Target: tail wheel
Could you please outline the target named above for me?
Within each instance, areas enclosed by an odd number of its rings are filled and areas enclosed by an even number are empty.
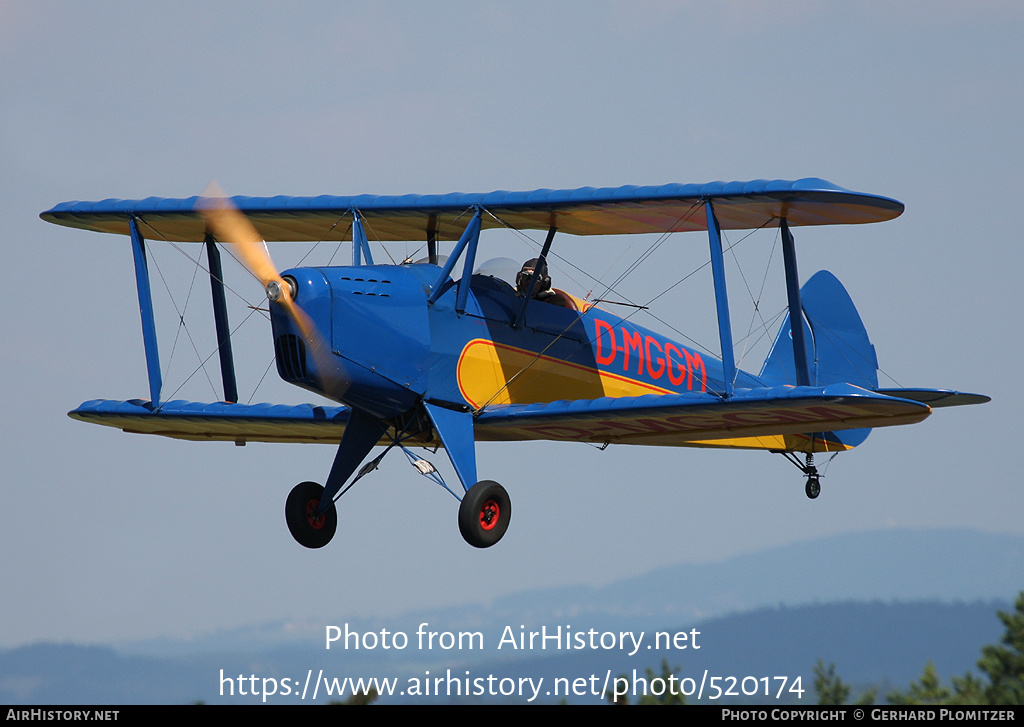
[[[511,503],[508,494],[499,483],[491,481],[481,481],[470,488],[463,499],[459,511],[459,526],[461,534],[468,544],[478,548],[490,547],[499,541],[507,530],[511,515]]]
[[[337,527],[337,512],[333,501],[326,510],[319,512],[321,496],[324,488],[315,482],[304,482],[295,486],[288,496],[285,507],[286,522],[293,537],[300,544],[310,549],[320,548],[328,544],[335,534]]]

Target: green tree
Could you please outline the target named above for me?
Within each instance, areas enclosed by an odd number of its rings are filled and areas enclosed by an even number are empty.
[[[987,703],[987,698],[985,694],[985,684],[975,675],[969,673],[962,677],[951,677],[952,694],[949,704],[953,705],[982,705]]]
[[[991,704],[1014,705],[1024,704],[1024,590],[1018,595],[1013,612],[999,612],[998,616],[1006,628],[1005,632],[998,645],[984,646],[978,668],[988,677],[989,683],[984,690],[987,703]]]
[[[887,698],[890,704],[908,705],[981,705],[990,703],[986,685],[976,676],[970,673],[966,674],[962,677],[952,677],[950,687],[943,686],[933,663],[929,661],[926,665],[920,679],[911,683],[906,692],[897,690],[888,694]]]
[[[827,667],[820,657],[814,668],[814,685],[818,698],[818,705],[842,705],[846,704],[850,694],[850,687],[839,678],[835,671],[835,664],[831,661]]]
[[[927,663],[920,679],[911,683],[906,691],[893,691],[886,696],[891,704],[961,704],[1017,705],[1024,704],[1024,590],[1018,595],[1013,612],[997,612],[1006,629],[999,643],[983,647],[981,659],[976,663],[987,681],[968,672],[962,677],[952,677],[949,687],[944,686],[932,661]]]
[[[631,684],[630,693],[642,693],[636,704],[641,705],[686,705],[686,698],[681,689],[680,680],[674,676],[680,668],[679,666],[671,667],[665,658],[661,663],[661,673],[657,674],[650,668],[646,668],[646,689],[636,683]],[[630,705],[628,694],[617,697],[609,697],[610,703],[618,705]],[[655,680],[659,682],[657,686],[662,694],[655,694],[651,687]],[[623,674],[620,679],[629,679]]]
[[[818,698],[818,705],[847,705],[851,691],[851,687],[840,679],[835,670],[835,664],[830,662],[827,668],[820,657],[814,668],[814,685]],[[862,705],[873,704],[876,694],[875,689],[869,689],[860,696],[855,704]]]
[[[934,705],[950,703],[954,693],[948,688],[943,686],[933,663],[930,659],[926,664],[920,679],[911,682],[906,692],[895,690],[886,696],[890,704],[901,705]]]
[[[358,691],[354,692],[344,701],[331,700],[328,705],[369,705],[374,703],[377,699],[379,695],[376,689],[372,687],[366,692]]]

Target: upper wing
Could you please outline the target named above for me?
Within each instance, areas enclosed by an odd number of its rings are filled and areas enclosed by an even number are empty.
[[[555,402],[540,404],[486,407],[476,419],[477,439],[536,439],[676,446],[720,446],[799,451],[833,451],[852,447],[830,432],[915,423],[927,417],[932,410],[924,403],[877,394],[848,384],[836,384],[823,387],[784,387],[742,390],[725,400],[704,392]]]
[[[792,226],[864,223],[890,220],[903,212],[903,204],[889,198],[850,191],[818,178],[786,180],[600,188],[585,187],[573,190],[496,191],[491,193],[399,196],[234,197],[231,202],[247,215],[266,241],[339,241],[351,239],[350,211],[358,208],[376,241],[423,240],[431,233],[441,240],[458,239],[466,225],[457,221],[470,207],[480,205],[492,214],[483,216],[483,227],[510,226],[517,229],[547,229],[553,226],[562,232],[579,235],[655,233],[706,230],[706,216],[699,211],[705,201],[712,200],[722,229],[755,229],[784,216]],[[207,225],[195,209],[198,197],[175,199],[153,197],[141,200],[106,200],[95,202],[65,202],[41,214],[41,219],[61,225],[109,233],[129,234],[128,217],[138,217],[147,236],[172,241],[204,241]]]

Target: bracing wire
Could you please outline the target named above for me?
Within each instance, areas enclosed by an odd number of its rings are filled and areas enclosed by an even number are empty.
[[[183,307],[179,307],[172,293],[158,261],[150,248],[149,257],[157,269],[160,278],[177,315],[179,323],[176,329],[176,333],[168,359],[164,376],[167,377],[173,359],[180,333],[184,331],[200,363],[199,367],[188,378],[195,374],[198,370],[202,370],[215,396],[217,392],[212,380],[205,368],[205,363],[186,323],[184,315],[189,303],[199,267],[197,264],[194,270]]]

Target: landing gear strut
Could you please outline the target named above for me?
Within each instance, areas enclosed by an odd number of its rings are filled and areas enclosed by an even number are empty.
[[[324,486],[311,482],[300,483],[289,494],[285,508],[286,522],[292,535],[298,543],[308,548],[321,548],[329,543],[337,530],[337,513],[334,502],[360,479],[374,469],[391,448],[398,446],[404,451],[416,470],[455,495],[431,463],[410,453],[402,443],[409,425],[417,422],[415,417],[401,426],[401,422],[394,422],[395,435],[388,435],[389,423],[356,409],[352,409],[330,473]],[[424,411],[439,436],[466,491],[460,505],[458,518],[460,531],[467,543],[478,548],[487,548],[497,543],[505,534],[511,518],[511,503],[508,493],[499,483],[487,480],[476,482],[472,412],[447,409],[424,402]],[[382,438],[392,440],[383,452],[368,463],[349,481],[361,461]]]
[[[801,463],[796,454],[788,451],[782,451],[781,453],[792,463],[806,476],[805,493],[809,499],[816,499],[820,493],[820,475],[818,469],[814,463],[814,457],[813,453],[806,453],[804,462]]]
[[[816,499],[820,493],[820,476],[816,467],[813,462],[813,453],[807,453],[805,463],[801,468],[802,472],[807,475],[807,479],[805,487],[805,494],[810,499]]]

